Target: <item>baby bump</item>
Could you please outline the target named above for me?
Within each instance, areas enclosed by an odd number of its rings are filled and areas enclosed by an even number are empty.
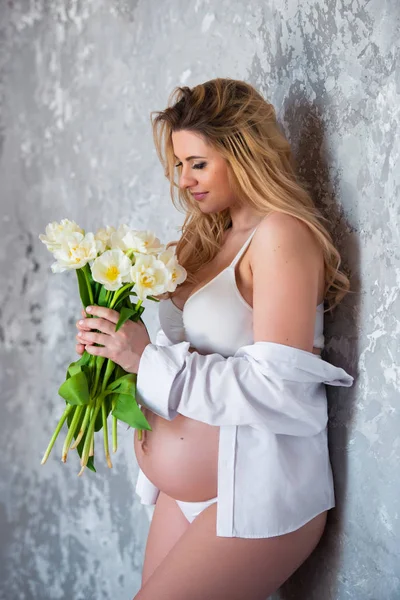
[[[165,420],[147,409],[142,409],[152,429],[142,433],[144,442],[138,440],[137,430],[134,434],[134,449],[139,466],[150,481],[166,494],[173,498],[184,501],[201,501],[213,498],[217,495],[217,482],[219,427],[211,426],[178,414],[172,421]]]

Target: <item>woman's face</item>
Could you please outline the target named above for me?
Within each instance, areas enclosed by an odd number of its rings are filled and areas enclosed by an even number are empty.
[[[206,213],[216,213],[231,207],[236,203],[228,179],[228,167],[226,161],[217,151],[207,144],[199,134],[186,130],[172,132],[172,140],[176,162],[179,181],[179,187],[188,191],[198,203],[201,210]],[[205,193],[205,195],[196,197],[195,193]]]

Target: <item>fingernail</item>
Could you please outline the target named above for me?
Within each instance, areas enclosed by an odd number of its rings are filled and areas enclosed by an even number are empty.
[[[83,325],[84,323],[84,321],[83,320],[79,320],[79,325]]]
[[[90,306],[89,305],[86,309],[86,312],[91,312],[92,311],[92,307]]]

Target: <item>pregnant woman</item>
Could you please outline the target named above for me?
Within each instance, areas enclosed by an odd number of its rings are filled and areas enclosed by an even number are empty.
[[[129,321],[115,334],[118,312],[94,306],[98,334],[91,331],[92,320],[85,318],[79,328],[77,351],[109,356],[129,372],[137,373],[137,395],[153,431],[144,432],[141,441],[135,431],[134,446],[140,470],[136,489],[143,504],[155,504],[145,555],[141,588],[136,600],[265,600],[308,558],[323,534],[328,510],[336,505],[327,442],[327,409],[325,384],[351,386],[354,378],[322,359],[324,305],[332,310],[349,291],[349,280],[341,270],[339,254],[310,195],[297,179],[288,142],[277,124],[274,108],[250,85],[242,81],[218,78],[197,86],[176,88],[165,111],[157,112],[152,121],[156,148],[171,186],[172,201],[176,207],[175,190],[186,215],[180,239],[174,243],[179,263],[187,270],[187,280],[159,302],[160,329],[153,344],[143,324]]]

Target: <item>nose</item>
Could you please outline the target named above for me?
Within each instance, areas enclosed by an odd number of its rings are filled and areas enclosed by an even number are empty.
[[[182,170],[181,174],[179,178],[179,187],[183,189],[196,186],[197,180],[189,170],[186,175],[186,171],[183,167]]]

